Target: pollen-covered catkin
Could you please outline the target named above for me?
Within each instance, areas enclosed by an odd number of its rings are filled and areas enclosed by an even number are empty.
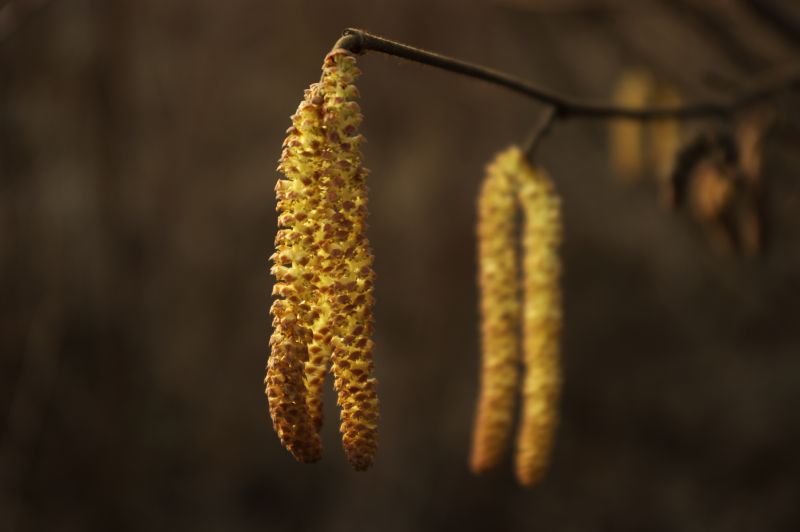
[[[271,353],[265,381],[270,413],[274,427],[283,445],[301,462],[312,462],[321,458],[321,443],[306,403],[307,397],[305,367],[308,362],[308,344],[311,338],[310,322],[316,297],[313,280],[315,276],[312,246],[315,233],[319,230],[319,223],[313,214],[316,205],[323,159],[323,108],[318,85],[311,85],[292,119],[292,125],[288,131],[278,169],[286,177],[277,181],[276,188],[279,230],[275,238],[276,251],[272,258],[274,264],[271,270],[276,279],[272,294],[279,298],[272,304],[273,332],[270,342]]]
[[[520,304],[518,295],[519,285],[516,225],[517,201],[515,190],[522,155],[516,146],[498,154],[487,168],[478,199],[478,221],[477,225],[482,351],[481,388],[477,406],[470,462],[471,471],[481,473],[494,467],[502,457],[507,446],[518,386]]]
[[[523,380],[521,425],[518,432],[516,459],[516,477],[523,486],[533,485],[542,475],[548,463],[557,421],[557,406],[560,390],[560,337],[562,325],[561,295],[559,282],[561,271],[559,248],[562,234],[560,202],[552,182],[543,170],[531,168],[525,164],[525,169],[520,175],[519,198],[525,218],[522,237],[523,251],[523,359],[525,370]]]
[[[360,73],[355,64],[355,56],[347,50],[335,49],[325,58],[321,83],[323,98],[326,153],[322,182],[324,194],[318,209],[320,213],[322,242],[318,250],[320,265],[318,288],[320,295],[320,318],[313,326],[314,340],[329,342],[334,382],[340,408],[342,441],[346,457],[356,470],[365,470],[371,466],[377,446],[378,403],[372,357],[373,343],[371,339],[374,273],[372,268],[373,257],[367,237],[367,170],[362,167],[359,147],[363,138],[358,132],[362,117],[356,99],[359,95],[354,83]]]
[[[372,359],[373,258],[366,235],[367,200],[366,171],[361,165],[360,143],[364,138],[357,132],[362,118],[355,99],[358,95],[354,82],[359,73],[353,53],[338,48],[326,56],[320,82],[310,87],[292,120],[279,167],[285,177],[276,185],[280,230],[276,239],[273,272],[277,280],[273,293],[280,297],[272,307],[274,330],[270,343],[272,349],[266,382],[273,423],[284,445],[301,461],[314,461],[322,451],[317,433],[322,423],[322,385],[331,362],[341,411],[343,444],[347,458],[356,469],[363,470],[371,465],[377,445],[378,405]]]
[[[610,146],[612,167],[616,178],[623,183],[630,183],[639,180],[644,170],[643,143],[643,126],[639,121],[624,119],[611,120],[610,127]],[[623,73],[616,85],[613,97],[615,103],[621,106],[635,108],[642,108],[648,103],[653,81],[648,73],[636,70],[631,70]]]

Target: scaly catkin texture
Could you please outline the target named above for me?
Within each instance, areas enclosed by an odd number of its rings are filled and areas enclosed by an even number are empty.
[[[517,203],[515,191],[522,155],[518,148],[514,147],[499,154],[487,169],[478,200],[478,223],[477,227],[482,349],[481,389],[477,407],[470,464],[473,473],[480,473],[494,467],[502,457],[508,442],[518,384],[519,349],[518,332],[520,319],[519,286],[517,261],[516,228]]]
[[[331,363],[341,409],[343,444],[347,458],[356,469],[363,470],[371,465],[377,446],[378,406],[372,359],[373,258],[366,235],[367,200],[366,171],[361,165],[359,126],[362,118],[355,99],[358,95],[354,82],[358,75],[354,55],[339,48],[326,56],[321,80],[307,90],[289,129],[279,167],[284,176],[276,185],[280,229],[276,237],[273,272],[277,280],[272,293],[280,298],[272,306],[274,332],[270,341],[271,353],[265,383],[273,423],[284,446],[301,462],[316,461],[322,455],[318,432],[322,422],[322,384]]]
[[[524,213],[523,244],[523,358],[525,369],[522,390],[523,402],[520,428],[518,432],[516,462],[516,477],[523,486],[533,485],[542,475],[548,462],[557,420],[557,405],[560,389],[560,336],[562,325],[561,298],[559,283],[561,268],[558,250],[562,235],[560,201],[548,176],[542,170],[534,170],[522,162],[526,169],[521,174],[519,198]]]
[[[320,296],[320,316],[313,326],[314,342],[330,345],[332,370],[340,408],[342,441],[347,459],[356,470],[365,470],[371,466],[377,447],[378,402],[372,360],[373,343],[371,339],[374,273],[372,268],[373,257],[367,238],[367,170],[362,167],[359,146],[363,138],[358,132],[362,117],[358,104],[354,100],[359,96],[354,83],[360,72],[355,65],[355,56],[343,49],[336,49],[326,57],[320,84],[323,95],[325,141],[327,147],[322,179],[324,193],[318,210],[321,223],[321,243],[317,251],[320,266],[317,286]]]
[[[275,238],[276,252],[272,257],[274,264],[271,270],[276,279],[272,294],[280,298],[272,304],[273,332],[270,342],[271,353],[265,381],[270,413],[274,427],[283,445],[301,462],[313,462],[321,458],[321,443],[306,404],[307,397],[305,367],[309,361],[308,346],[311,339],[310,321],[316,299],[314,287],[315,267],[312,246],[319,223],[314,215],[315,205],[319,203],[319,184],[323,161],[323,107],[318,85],[312,85],[305,93],[305,97],[292,119],[293,124],[288,131],[278,169],[286,178],[278,180],[276,187],[279,230]]]

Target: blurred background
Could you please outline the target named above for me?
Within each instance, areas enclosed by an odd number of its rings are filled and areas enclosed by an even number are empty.
[[[640,66],[673,83],[689,99],[722,97],[763,73],[800,59],[800,8],[790,0],[583,0],[383,1],[237,0],[0,0],[0,529],[9,531],[158,530],[230,531],[269,530],[797,530],[800,526],[800,326],[800,99],[787,94],[774,100],[781,120],[764,145],[769,245],[760,260],[715,255],[694,222],[662,209],[652,178],[624,188],[611,175],[606,123],[579,120],[557,123],[538,151],[563,196],[565,223],[564,391],[555,451],[547,479],[528,492],[515,485],[510,458],[490,475],[477,479],[466,470],[479,365],[474,227],[474,201],[485,165],[496,152],[526,137],[542,106],[493,86],[373,53],[360,58],[365,163],[371,170],[371,234],[378,272],[375,357],[382,411],[380,449],[373,469],[360,475],[349,468],[340,449],[333,394],[327,396],[324,460],[310,467],[295,463],[272,431],[262,384],[270,331],[268,262],[276,225],[273,190],[283,134],[306,86],[318,79],[322,58],[348,25],[514,73],[565,94],[607,101],[622,71]]]

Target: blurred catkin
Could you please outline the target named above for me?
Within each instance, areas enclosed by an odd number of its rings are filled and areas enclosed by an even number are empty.
[[[611,159],[612,166],[615,176],[620,182],[628,183],[640,180],[644,168],[643,139],[643,125],[639,121],[623,119],[611,120],[609,128]],[[645,107],[648,103],[653,82],[651,77],[648,73],[637,70],[629,70],[622,74],[615,87],[613,97],[614,103],[620,106],[635,108]]]
[[[520,427],[517,440],[516,475],[521,485],[530,486],[540,479],[548,463],[557,421],[557,406],[560,390],[560,337],[562,326],[561,296],[559,282],[561,271],[559,249],[562,233],[560,202],[552,182],[543,170],[534,170],[523,161],[521,165],[519,196],[525,220],[523,230],[523,358],[525,370],[522,388],[523,401]]]
[[[473,472],[480,473],[492,468],[501,459],[507,445],[518,386],[520,303],[516,224],[517,212],[516,186],[522,155],[516,146],[499,154],[488,166],[478,199],[478,220],[477,227],[482,349],[481,387],[475,421],[470,465]]]
[[[667,187],[667,183],[673,171],[675,159],[682,140],[682,126],[679,120],[672,118],[651,121],[649,128],[649,145],[650,161],[661,187],[663,194]],[[679,92],[673,86],[663,83],[659,83],[653,89],[651,105],[658,107],[677,107],[683,102]],[[667,203],[665,195],[663,202]]]
[[[512,147],[497,155],[487,169],[478,200],[478,247],[481,306],[482,359],[481,386],[477,409],[470,466],[474,473],[480,473],[493,467],[501,459],[508,440],[519,382],[518,368],[521,358],[525,369],[522,385],[522,406],[521,423],[517,436],[516,474],[521,485],[530,486],[540,479],[548,463],[557,417],[557,403],[560,389],[559,352],[562,317],[559,281],[561,269],[558,251],[561,238],[560,201],[550,180],[544,172],[532,168],[519,148]],[[521,284],[517,263],[518,257],[517,216],[520,205],[525,221],[522,230],[523,272]],[[523,331],[522,358],[519,347],[520,323]],[[520,289],[523,293],[523,301],[520,305]]]
[[[272,307],[274,331],[270,344],[272,349],[266,382],[273,423],[284,446],[300,461],[313,461],[322,452],[317,433],[322,423],[322,386],[331,361],[341,409],[343,444],[348,459],[356,469],[363,470],[371,464],[377,445],[378,406],[372,369],[372,290],[374,279],[372,254],[366,236],[367,198],[366,171],[361,165],[359,124],[361,119],[354,82],[359,74],[353,54],[337,48],[325,57],[321,81],[308,89],[288,131],[279,168],[286,178],[278,181],[276,188],[280,226],[272,270],[276,278],[274,294],[280,297]]]

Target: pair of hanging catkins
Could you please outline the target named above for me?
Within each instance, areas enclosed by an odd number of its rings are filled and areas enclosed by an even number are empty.
[[[482,353],[481,387],[477,408],[470,465],[474,473],[482,473],[496,466],[503,456],[510,436],[517,395],[521,389],[521,420],[516,439],[515,471],[518,481],[525,486],[533,485],[542,475],[548,463],[557,417],[557,404],[560,386],[559,361],[559,343],[562,320],[559,280],[561,268],[558,253],[561,236],[560,201],[550,180],[544,171],[531,168],[519,147],[511,147],[498,155],[488,167],[478,200],[478,244]],[[519,260],[517,218],[521,207],[524,221],[522,232],[522,261]],[[524,374],[520,380],[519,367],[524,366]]]
[[[332,368],[341,414],[342,443],[348,460],[358,471],[370,467],[377,447],[378,404],[372,358],[373,257],[366,234],[367,201],[366,170],[362,167],[359,146],[364,138],[357,132],[362,118],[356,99],[359,95],[354,83],[359,74],[352,52],[336,48],[325,58],[321,80],[307,89],[287,133],[278,170],[285,176],[276,185],[279,230],[276,236],[272,272],[276,279],[272,293],[277,297],[271,308],[274,331],[270,340],[271,351],[265,381],[270,414],[276,431],[284,447],[300,462],[314,462],[321,458],[322,386],[328,370]]]

